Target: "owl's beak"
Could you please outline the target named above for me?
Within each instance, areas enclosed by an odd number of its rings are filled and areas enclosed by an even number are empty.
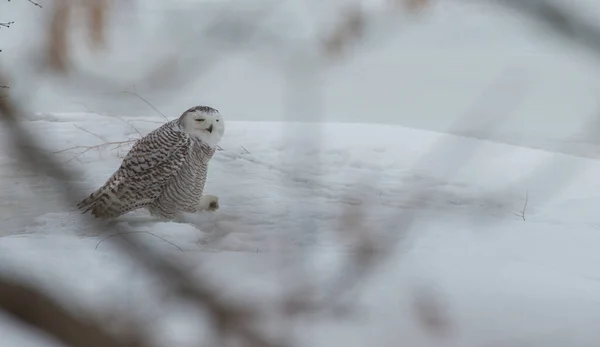
[[[213,125],[211,124],[209,128],[205,129],[210,133],[212,133],[213,129]]]

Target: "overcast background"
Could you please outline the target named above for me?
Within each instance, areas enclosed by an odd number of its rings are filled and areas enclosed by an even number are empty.
[[[154,113],[149,107],[131,95],[114,93],[127,89],[139,92],[171,119],[195,103],[215,106],[231,120],[314,120],[352,122],[378,122],[460,134],[520,145],[595,157],[600,151],[579,148],[580,143],[600,143],[598,126],[583,123],[600,111],[600,60],[578,47],[552,37],[543,28],[498,7],[457,0],[434,1],[421,14],[413,16],[384,10],[379,2],[368,3],[373,20],[369,22],[370,34],[340,61],[325,63],[317,55],[318,35],[334,25],[342,1],[289,0],[264,2],[230,1],[156,1],[122,1],[112,17],[109,49],[96,56],[82,44],[77,51],[77,65],[109,80],[124,80],[142,75],[148,66],[169,56],[184,57],[179,69],[191,78],[185,83],[165,84],[154,90],[145,90],[139,86],[115,85],[87,87],[63,85],[50,79],[33,78],[32,66],[39,57],[38,41],[42,39],[49,2],[42,10],[24,1],[0,2],[0,20],[16,22],[10,29],[0,29],[0,59],[13,78],[12,92],[33,110],[39,112],[93,111],[135,116]],[[270,9],[261,15],[253,41],[219,42],[202,33],[206,26],[228,18],[248,18],[253,8]],[[567,1],[570,7],[583,9],[586,16],[598,17],[600,4],[593,1]],[[450,130],[450,125],[465,114],[472,114],[472,120]],[[489,124],[485,117],[500,115],[506,120],[501,124]]]

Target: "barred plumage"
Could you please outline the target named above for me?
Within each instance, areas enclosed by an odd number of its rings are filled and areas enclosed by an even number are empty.
[[[224,132],[224,122],[218,110],[205,106],[196,106],[187,110],[177,119],[166,123],[136,142],[124,159],[119,169],[101,187],[79,203],[78,207],[85,213],[89,211],[96,217],[112,219],[139,208],[147,208],[151,214],[170,219],[175,217],[179,212],[194,212],[204,209],[213,210],[218,208],[218,198],[213,196],[202,196],[207,175],[208,163],[216,151],[216,147]]]

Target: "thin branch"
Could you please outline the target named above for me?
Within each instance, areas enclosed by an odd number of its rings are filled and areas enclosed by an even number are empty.
[[[138,231],[132,231],[130,232],[121,232],[109,235],[100,241],[98,243],[95,248],[97,250],[100,245],[101,244],[105,241],[113,237],[117,236],[121,236],[129,234],[148,234],[155,237],[160,239],[165,242],[173,246],[183,253],[183,249],[174,243],[162,237],[150,232]]]
[[[130,122],[124,119],[117,116],[109,115],[105,115],[109,117],[115,118],[126,124],[137,133],[140,137],[140,138],[144,136],[138,128],[136,127]]]
[[[41,8],[43,7],[38,3],[31,0],[28,0],[29,3],[33,4],[33,5],[38,7]]]
[[[160,124],[164,124],[164,122],[160,121],[154,121],[142,119],[136,119],[132,121],[145,123]]]
[[[525,215],[528,203],[528,191],[526,191],[526,197],[524,206],[522,211],[523,213],[523,219],[525,222]]]
[[[102,144],[91,146],[75,146],[57,151],[51,153],[58,154],[75,150],[82,150],[76,154],[71,158],[67,161],[71,161],[77,159],[86,153],[92,150],[100,150],[105,147],[114,146],[111,150],[116,150],[133,143],[139,140],[137,139],[132,139],[128,140],[108,142]]]
[[[110,146],[114,146],[113,150],[119,149],[125,146],[135,142],[140,139],[131,139],[120,141],[110,141],[105,137],[90,131],[75,124],[74,126],[83,131],[105,142],[99,145],[89,146],[76,146],[61,150],[53,152],[54,153],[61,153],[66,152],[72,150],[81,149],[82,151],[76,154],[73,158],[68,160],[78,159],[82,155],[86,153],[91,150],[99,150],[105,147]],[[144,137],[139,130],[129,122],[125,120],[115,116],[109,116],[120,120],[131,127],[140,137]]]
[[[167,121],[169,121],[169,120],[162,112],[146,99],[137,93],[136,92],[126,91],[121,92],[124,93],[133,95],[137,97],[144,102],[153,109],[157,112]]]
[[[114,115],[106,114],[102,114],[103,115],[109,117],[115,118],[122,122],[126,124],[133,130],[141,137],[143,137],[143,136],[139,129],[136,127],[130,122],[120,117]],[[101,113],[94,111],[84,103],[82,102],[76,102],[74,103],[79,104],[85,107],[88,112],[92,113],[101,114]],[[146,121],[149,122],[162,124],[162,122],[160,122]],[[97,137],[99,136],[96,134],[91,134]]]
[[[79,104],[85,107],[88,112],[91,113],[98,113],[93,111],[87,106],[88,105],[82,102],[74,102],[75,104]]]
[[[103,136],[100,135],[92,132],[79,126],[75,124],[73,124],[75,127],[85,132],[102,140],[106,142],[111,142]]]
[[[77,149],[84,149],[89,150],[98,149],[103,147],[112,145],[116,145],[115,149],[123,147],[123,146],[131,143],[137,141],[136,139],[132,139],[130,140],[118,141],[105,143],[103,144],[92,146],[76,146],[57,151],[53,152],[53,153],[57,154]]]
[[[528,203],[528,191],[526,191],[524,206],[522,210],[521,210],[519,214],[517,213],[512,213],[512,214],[522,218],[524,222],[525,220],[526,222],[526,211]]]
[[[131,139],[119,141],[110,141],[105,137],[90,131],[74,124],[74,126],[83,131],[105,142],[98,145],[88,146],[84,146],[80,145],[52,152],[57,154],[66,152],[74,150],[82,150],[67,161],[67,162],[77,159],[86,153],[92,150],[100,150],[105,147],[114,146],[111,150],[116,150],[121,148],[127,145],[134,143],[140,139]],[[136,131],[141,138],[142,136],[141,132],[134,126],[130,123],[118,117],[114,117],[126,123]]]

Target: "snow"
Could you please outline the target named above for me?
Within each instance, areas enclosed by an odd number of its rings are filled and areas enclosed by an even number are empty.
[[[196,273],[211,277],[223,296],[268,308],[289,290],[306,282],[322,287],[334,281],[346,256],[353,252],[356,238],[343,222],[359,211],[375,247],[394,250],[367,279],[360,281],[347,299],[356,305],[350,319],[320,317],[300,321],[291,334],[299,345],[392,346],[402,341],[415,346],[503,346],[507,345],[594,346],[600,335],[595,324],[600,317],[599,244],[596,181],[600,174],[600,164],[592,159],[399,126],[350,123],[299,123],[228,121],[221,148],[210,163],[206,193],[220,196],[220,211],[196,215],[192,223],[156,222],[140,211],[121,218],[118,229],[129,234],[107,238],[91,233],[84,217],[49,187],[50,181],[36,176],[15,175],[14,158],[3,154],[2,187],[8,198],[2,200],[3,235],[0,239],[0,267],[43,286],[51,295],[102,311],[114,308],[143,317],[151,334],[169,346],[192,346],[194,339],[211,337],[203,317],[176,302],[167,301],[165,287],[117,250],[116,243],[132,237],[144,242]],[[165,120],[158,115],[142,118],[88,113],[37,113],[24,122],[50,152],[130,139],[149,132]],[[104,182],[117,167],[130,145],[120,148],[107,147],[77,155],[82,149],[60,152],[60,159],[69,163],[89,190],[80,192],[82,197]],[[451,329],[445,339],[430,335],[415,319],[413,298],[432,291],[450,319]],[[0,324],[0,334],[9,346],[47,346],[43,339],[7,324]],[[409,230],[400,229],[404,218],[416,217]],[[308,279],[297,275],[296,270],[309,271]],[[527,196],[525,220],[520,216]]]

